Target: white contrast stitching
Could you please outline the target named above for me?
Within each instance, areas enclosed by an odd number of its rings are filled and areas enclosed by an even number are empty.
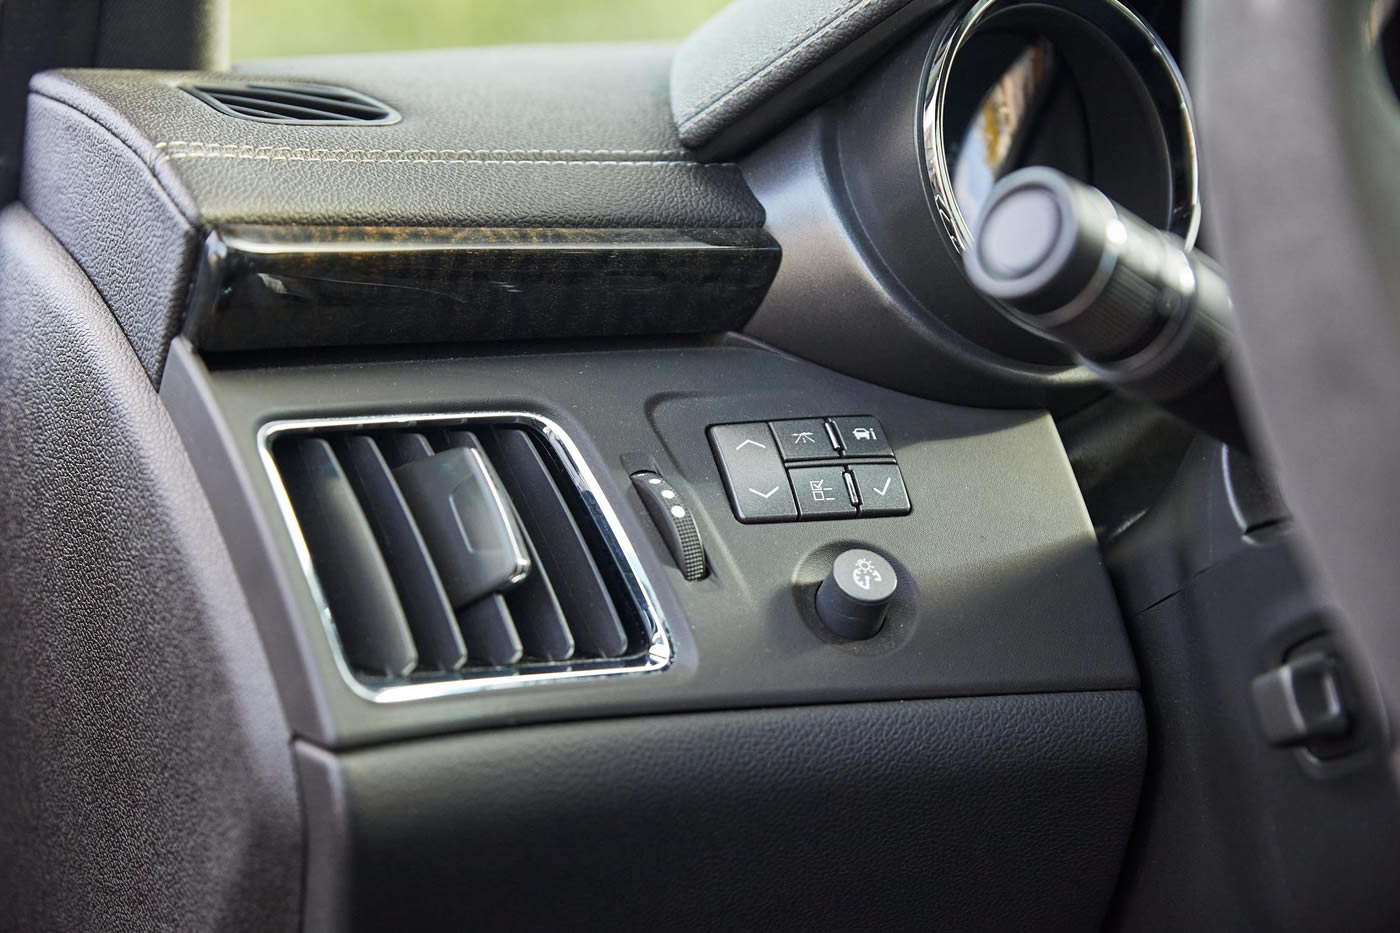
[[[514,166],[614,166],[706,169],[720,167],[732,167],[734,163],[707,163],[671,161],[606,160],[535,160],[513,159],[496,160],[476,159],[394,158],[335,157],[316,154],[257,155],[234,153],[205,153],[189,152],[164,155],[161,160],[172,161],[194,159],[232,159],[286,162],[382,164],[441,164]]]
[[[684,149],[440,149],[334,150],[330,151],[409,153],[425,152],[440,153],[452,153],[466,157],[500,156],[504,155],[545,156],[571,156],[575,155],[592,156],[663,156],[686,157],[690,154]],[[176,147],[234,148],[239,149],[248,148],[247,144],[224,144],[196,141],[172,140],[154,143],[157,149]],[[272,149],[291,149],[300,147],[253,147]]]
[[[414,163],[508,165],[596,165],[679,166],[710,167],[686,158],[654,159],[616,158],[620,156],[686,156],[685,150],[600,150],[498,149],[494,150],[370,149],[339,149],[215,143],[175,140],[155,143],[161,153],[160,160],[207,158],[277,161],[372,163]]]
[[[767,65],[753,73],[736,85],[720,93],[679,124],[681,129],[687,128],[725,101],[737,94],[772,70],[797,51],[823,37],[870,4],[867,0],[861,0],[854,5],[778,55],[771,58]]]

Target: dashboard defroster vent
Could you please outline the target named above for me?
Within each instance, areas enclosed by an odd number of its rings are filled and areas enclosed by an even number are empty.
[[[263,454],[310,585],[348,680],[358,691],[380,701],[409,699],[533,681],[657,669],[670,663],[670,642],[637,557],[574,447],[555,425],[536,416],[520,415],[274,423],[261,432]]]
[[[248,82],[233,84],[211,84],[185,85],[184,90],[224,114],[244,119],[281,124],[329,125],[368,125],[397,123],[401,118],[394,109],[370,97],[345,88],[321,84]]]

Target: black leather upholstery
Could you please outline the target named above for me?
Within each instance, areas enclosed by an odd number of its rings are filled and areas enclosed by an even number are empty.
[[[1129,829],[1144,765],[1145,736],[1138,694],[1113,692],[877,703],[650,717],[512,729],[334,755],[299,745],[309,839],[307,930],[441,930],[444,909],[471,930],[861,931],[1091,931],[1102,923]]]
[[[353,127],[291,126],[246,121],[219,113],[177,87],[182,82],[221,76],[189,72],[69,71],[36,75],[31,96],[23,189],[24,201],[75,256],[109,303],[154,379],[185,303],[199,229],[237,222],[372,225],[550,227],[759,227],[764,214],[733,165],[697,163],[678,141],[667,100],[671,46],[645,43],[610,46],[530,47],[275,61],[258,66],[257,75],[338,83],[383,99],[403,113],[398,125]]]
[[[72,71],[39,75],[31,85],[36,96],[61,101],[93,121],[139,155],[170,194],[207,225],[232,222],[595,227],[725,227],[762,225],[762,214],[734,167],[700,165],[681,146],[671,123],[666,99],[671,47],[652,43],[613,46],[533,47],[271,61],[240,77],[287,78],[342,84],[384,100],[401,111],[403,121],[389,126],[292,126],[247,121],[221,114],[177,88],[183,82],[221,76],[188,72]],[[47,172],[41,152],[31,145],[30,169]]]
[[[286,726],[256,632],[209,509],[169,419],[105,306],[59,244],[20,206],[0,214],[0,536],[0,820],[0,930],[296,930],[300,891],[301,829]]]
[[[765,108],[787,117],[795,115],[795,106],[770,108],[778,96],[815,88],[808,78],[844,63],[853,64],[853,52],[866,60],[874,50],[870,43],[894,39],[894,33],[949,0],[735,0],[685,40],[677,53],[671,76],[671,103],[681,142],[693,148],[711,147],[720,136]],[[744,135],[751,138],[760,134],[752,129]]]
[[[34,213],[71,253],[110,308],[152,381],[158,378],[168,345],[178,328],[187,299],[196,250],[200,236],[188,198],[178,205],[164,186],[155,182],[146,158],[69,105],[36,94],[30,101],[24,196]]]

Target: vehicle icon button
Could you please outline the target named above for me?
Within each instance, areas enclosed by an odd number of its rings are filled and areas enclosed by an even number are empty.
[[[855,457],[893,456],[893,451],[884,428],[878,420],[871,416],[845,416],[830,419],[844,449],[844,456]]]

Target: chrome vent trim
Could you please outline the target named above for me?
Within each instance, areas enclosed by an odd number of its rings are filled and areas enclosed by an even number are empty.
[[[669,626],[653,584],[614,510],[571,437],[556,423],[543,415],[519,411],[479,411],[401,415],[380,415],[274,420],[261,425],[256,438],[258,453],[301,570],[305,578],[342,680],[356,695],[376,703],[401,703],[524,686],[660,672],[675,660]],[[534,663],[522,670],[486,669],[459,677],[405,684],[370,685],[360,678],[347,662],[332,614],[312,561],[310,550],[273,456],[273,441],[287,434],[353,430],[399,430],[451,427],[515,426],[530,429],[547,444],[577,492],[619,572],[622,583],[644,625],[648,642],[643,652],[624,658],[578,662]]]

